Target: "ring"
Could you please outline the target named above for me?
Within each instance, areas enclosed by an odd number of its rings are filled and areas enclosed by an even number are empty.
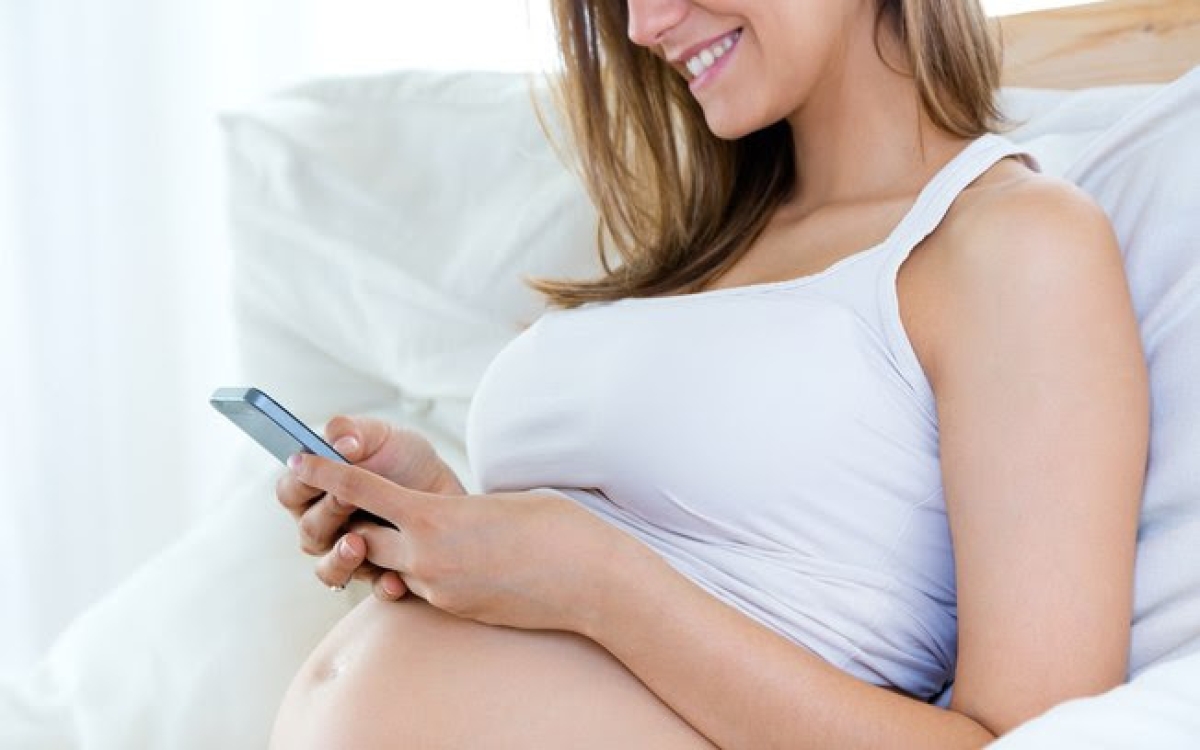
[[[329,585],[329,590],[333,592],[341,592],[345,590],[345,585]]]

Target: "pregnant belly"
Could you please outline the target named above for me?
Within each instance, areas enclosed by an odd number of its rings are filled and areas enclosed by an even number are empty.
[[[714,747],[673,712],[607,652],[589,640],[567,633],[522,631],[489,626],[449,616],[412,597],[396,604],[366,599],[330,632],[295,677],[277,716],[271,747],[289,750],[309,748],[539,748],[544,747],[689,749]]]

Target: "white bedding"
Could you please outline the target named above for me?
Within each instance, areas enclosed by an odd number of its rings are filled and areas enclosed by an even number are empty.
[[[411,425],[429,436],[470,485],[462,443],[466,406],[487,361],[541,309],[539,300],[519,283],[520,273],[587,274],[596,266],[590,250],[590,215],[577,182],[560,169],[537,132],[522,77],[504,75],[410,74],[314,83],[225,118],[238,257],[238,327],[246,381],[268,388],[309,422],[319,423],[338,411],[370,412]],[[0,685],[0,749],[9,750],[175,748],[262,748],[283,687],[320,636],[366,592],[329,593],[313,579],[310,560],[298,552],[291,522],[272,501],[276,466],[253,446],[245,446],[219,510],[79,619],[32,674]],[[1200,747],[1200,655],[1195,637],[1155,624],[1162,649],[1129,684],[1099,698],[1068,703],[1005,738],[997,747]],[[1049,171],[1061,173],[1079,161],[1112,123],[1160,93],[1156,87],[1121,87],[1069,96],[1054,92],[1007,91],[1006,108],[1030,121],[1013,135],[1026,141]],[[1146,586],[1160,607],[1200,601],[1192,584],[1157,585],[1157,576]],[[1174,548],[1184,559],[1152,561],[1156,572],[1173,566],[1200,568],[1197,546]],[[1182,518],[1176,505],[1163,506],[1163,524]],[[1200,481],[1181,502],[1200,502]]]
[[[1194,750],[1200,746],[1200,652],[1166,662],[1147,670],[1127,684],[1096,698],[1069,701],[1017,729],[991,745],[992,750],[1005,750],[1087,748],[1091,750]]]

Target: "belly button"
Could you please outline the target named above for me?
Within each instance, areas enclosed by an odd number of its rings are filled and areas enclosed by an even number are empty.
[[[321,661],[315,665],[312,674],[312,678],[315,683],[321,683],[330,682],[338,678],[345,670],[346,666],[346,658],[344,654],[338,653],[332,657]]]

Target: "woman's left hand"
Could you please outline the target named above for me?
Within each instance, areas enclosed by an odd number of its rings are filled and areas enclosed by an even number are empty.
[[[557,494],[535,492],[509,492],[480,495],[444,495],[407,489],[367,470],[304,454],[289,465],[300,481],[395,523],[396,529],[369,523],[356,524],[349,530],[366,540],[366,559],[377,566],[398,571],[410,591],[440,609],[464,618],[510,627],[580,631],[608,591],[606,576],[624,557],[635,558],[633,539]]]

